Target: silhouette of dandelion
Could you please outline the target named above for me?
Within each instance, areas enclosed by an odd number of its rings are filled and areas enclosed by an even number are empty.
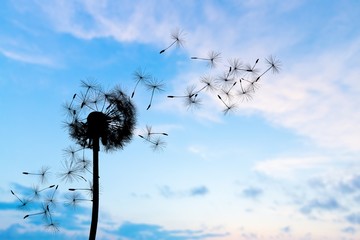
[[[117,149],[122,149],[132,138],[135,125],[135,108],[130,99],[122,90],[120,87],[115,87],[112,91],[104,92],[96,83],[82,81],[82,88],[85,90],[79,94],[75,94],[70,104],[66,105],[69,113],[70,111],[70,118],[66,125],[69,131],[70,136],[82,149],[89,148],[93,150],[92,193],[92,217],[90,229],[89,239],[95,239],[96,235],[98,218],[99,204],[99,160],[100,140],[105,151],[109,151]],[[63,162],[64,171],[60,175],[61,179],[69,182],[80,179],[87,180],[80,174],[88,168],[88,163],[83,156],[83,159],[79,161],[68,160]],[[78,202],[84,200],[74,188],[71,197],[71,204],[74,205]],[[156,82],[152,82],[152,95],[149,106],[151,106],[153,95],[155,91],[160,89],[160,85]],[[143,71],[137,73],[138,81],[136,85],[147,78]],[[66,152],[70,153],[70,157],[74,159],[73,155],[77,152],[71,148]],[[135,92],[136,86],[133,92]]]

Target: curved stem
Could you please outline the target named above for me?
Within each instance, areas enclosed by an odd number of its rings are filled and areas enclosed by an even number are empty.
[[[96,238],[96,234],[98,221],[99,203],[99,137],[94,137],[93,142],[93,197],[92,214],[91,225],[89,237],[89,240],[95,240]]]

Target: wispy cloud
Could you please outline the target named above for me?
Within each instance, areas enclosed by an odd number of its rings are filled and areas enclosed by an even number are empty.
[[[254,110],[260,113],[268,120],[277,124],[293,130],[300,135],[305,136],[313,140],[313,142],[319,146],[331,148],[344,149],[348,151],[360,151],[359,146],[355,143],[359,142],[360,130],[357,123],[360,119],[360,115],[356,109],[360,102],[359,95],[360,85],[355,76],[359,74],[359,70],[351,67],[359,58],[358,54],[359,50],[359,39],[355,39],[349,45],[341,46],[337,49],[332,50],[305,57],[297,63],[290,67],[288,67],[270,84],[264,83],[261,92],[251,106],[243,105],[244,110]],[[307,76],[302,76],[305,70]],[[336,62],[331,60],[336,58]],[[290,87],[288,83],[292,83]]]
[[[195,187],[191,189],[189,193],[191,197],[192,196],[203,196],[208,194],[209,192],[208,188],[205,186],[198,186],[200,187]]]
[[[31,53],[32,54],[16,51],[14,51],[2,49],[0,47],[0,53],[6,57],[11,59],[14,60],[26,63],[48,66],[53,67],[57,65],[52,58],[48,57],[48,56]]]
[[[305,214],[310,214],[314,211],[330,211],[335,210],[343,208],[342,207],[335,198],[326,198],[324,199],[314,199],[308,202],[302,207],[301,207],[300,211]]]
[[[168,230],[163,227],[159,225],[146,224],[142,224],[129,222],[124,222],[117,230],[112,233],[121,238],[137,240],[144,239],[150,240],[167,239],[179,240],[194,239],[222,238],[228,236],[228,233],[208,233],[203,230],[192,230],[188,229],[184,230]]]
[[[246,198],[255,199],[259,198],[259,197],[264,194],[262,193],[264,192],[261,188],[255,187],[250,187],[243,189],[241,195]]]
[[[285,233],[290,233],[291,231],[291,227],[290,226],[286,226],[282,228],[281,231]]]
[[[357,224],[360,225],[360,212],[356,212],[358,213],[353,213],[347,216],[346,215],[346,219],[349,223],[353,224]]]
[[[175,191],[168,186],[166,185],[159,187],[159,189],[160,195],[166,198],[176,198],[191,197],[195,197],[204,196],[208,194],[209,194],[209,190],[206,186],[202,185],[200,186],[194,187],[188,190],[181,190]]]
[[[329,160],[325,157],[319,156],[315,156],[313,157],[286,157],[274,159],[260,161],[256,163],[253,169],[257,172],[276,178],[294,178],[296,173],[300,171],[309,170],[313,170],[317,168],[323,167],[323,164]]]
[[[354,227],[349,226],[349,227],[344,228],[343,227],[342,232],[351,234],[355,234],[356,231]]]

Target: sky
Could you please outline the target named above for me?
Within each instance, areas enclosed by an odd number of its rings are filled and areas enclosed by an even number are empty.
[[[132,141],[122,149],[112,152],[100,151],[100,213],[97,239],[144,240],[160,239],[169,240],[240,240],[244,239],[351,240],[360,239],[360,44],[360,1],[306,0],[281,1],[271,0],[148,1],[117,1],[111,0],[89,1],[67,1],[5,0],[0,2],[0,121],[2,173],[0,177],[0,239],[87,239],[91,217],[91,204],[88,195],[81,193],[84,200],[74,206],[69,203],[69,188],[86,188],[89,184],[79,178],[73,181],[62,181],[59,177],[67,157],[63,150],[74,145],[65,126],[66,118],[64,104],[70,102],[74,94],[84,92],[81,81],[95,82],[107,90],[119,85],[129,96],[135,87],[134,72],[143,71],[164,84],[163,91],[155,92],[150,110],[146,110],[151,98],[151,90],[140,84],[132,100],[137,110],[137,123]],[[199,93],[200,105],[188,107],[181,98],[168,98],[169,95],[183,95],[190,86],[200,89],[203,77],[219,79],[219,73],[228,73],[235,60],[251,66],[259,59],[256,67],[260,73],[268,69],[271,57],[282,62],[279,73],[267,72],[257,83],[250,100],[238,101],[219,97],[211,91]],[[162,139],[167,145],[156,151],[139,136],[147,126],[152,126],[152,130],[167,133]],[[46,225],[47,219],[40,215],[23,216],[43,211],[40,202],[50,196],[56,198],[51,217],[57,225],[57,231]],[[222,53],[215,66],[209,66],[208,62],[190,57],[207,57],[211,51]],[[45,183],[36,176],[22,174],[22,172],[39,173],[44,166],[50,169]],[[173,42],[172,34],[181,30],[181,46],[173,45],[162,54],[158,53]],[[236,101],[236,106],[224,115],[225,104]],[[34,189],[40,190],[51,185],[59,186],[40,191],[38,198],[34,198]],[[24,200],[31,200],[27,208],[21,207]],[[245,74],[243,79],[251,79],[251,74]],[[85,155],[91,157],[91,152],[86,150]]]

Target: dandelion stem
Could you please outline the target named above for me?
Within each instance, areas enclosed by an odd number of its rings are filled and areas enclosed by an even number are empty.
[[[98,221],[99,201],[99,149],[99,136],[95,136],[94,138],[93,136],[93,195],[92,214],[91,227],[90,229],[89,240],[95,240],[96,238],[96,234]]]

